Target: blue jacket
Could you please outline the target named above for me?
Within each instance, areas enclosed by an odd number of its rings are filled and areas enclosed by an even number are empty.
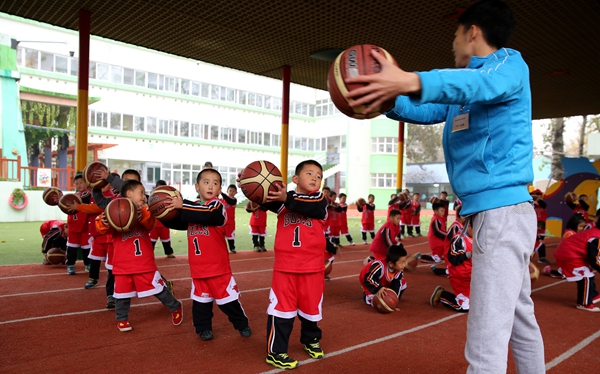
[[[516,204],[531,200],[527,186],[533,179],[532,157],[533,149],[529,70],[520,53],[515,50],[503,48],[485,57],[472,57],[467,68],[434,70],[427,72],[419,72],[422,88],[421,97],[398,96],[394,109],[385,114],[392,119],[420,124],[433,124],[445,121],[443,143],[447,172],[453,189],[463,203],[461,215],[467,215],[483,211]],[[453,121],[456,116],[467,113],[469,117],[468,128],[453,132]]]

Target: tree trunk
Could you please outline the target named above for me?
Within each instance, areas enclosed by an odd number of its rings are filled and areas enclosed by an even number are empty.
[[[564,156],[564,141],[563,137],[564,129],[564,118],[556,118],[552,120],[551,124],[552,140],[552,152],[551,173],[552,179],[556,180],[560,180],[564,178],[564,169],[561,161]]]
[[[587,121],[587,116],[583,114],[582,119],[582,123],[580,131],[579,144],[579,157],[585,157],[584,152],[584,144],[586,131]]]

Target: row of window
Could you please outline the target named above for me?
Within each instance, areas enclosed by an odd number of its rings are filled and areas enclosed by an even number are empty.
[[[379,153],[398,154],[398,137],[373,137],[372,140],[372,153]]]
[[[216,125],[192,123],[187,121],[140,116],[113,112],[105,112],[89,110],[89,127],[101,128],[130,132],[138,132],[150,134],[166,135],[176,137],[193,138],[207,140],[264,146],[276,148],[280,147],[280,134],[236,128],[224,127]],[[326,151],[332,152],[346,149],[346,135],[323,138],[311,138],[290,136],[289,147],[294,150],[313,151],[317,152]]]
[[[206,98],[214,100],[229,102],[266,109],[281,110],[283,102],[280,98],[197,81],[133,69],[97,62],[90,61],[90,78],[115,83]],[[17,65],[28,68],[78,76],[79,62],[77,58],[69,57],[27,48],[17,48]],[[290,101],[290,112],[301,115],[316,117],[331,115],[340,113],[330,99],[318,100],[317,105],[294,101]]]
[[[371,173],[371,187],[376,188],[389,188],[396,189],[396,173]]]
[[[202,166],[198,165],[184,164],[160,163],[162,164],[146,164],[146,181],[154,185],[159,179],[165,180],[169,185],[191,185],[195,184],[198,173],[202,170]],[[236,184],[236,178],[243,168],[239,168],[224,166],[214,166],[213,168],[219,171],[222,177],[222,187],[225,191],[230,184]]]

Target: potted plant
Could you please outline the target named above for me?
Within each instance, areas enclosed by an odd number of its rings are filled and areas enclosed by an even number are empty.
[[[13,208],[17,210],[19,210],[23,209],[27,206],[28,202],[28,198],[23,189],[19,188],[15,188],[9,197],[9,205]]]

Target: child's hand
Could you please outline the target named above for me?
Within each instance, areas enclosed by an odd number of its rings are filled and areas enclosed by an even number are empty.
[[[239,187],[241,188],[240,184],[238,183],[240,183],[241,175],[244,170],[243,168],[237,175],[236,181],[238,186]]]
[[[381,298],[386,296],[387,292],[385,287],[382,287],[376,294],[375,296]]]
[[[398,312],[402,311],[398,308],[395,308],[396,313],[397,312]]]
[[[106,180],[109,175],[109,173],[108,169],[101,168],[95,172],[94,175],[102,179],[102,180]]]
[[[104,211],[101,216],[101,221],[104,226],[109,227],[110,227],[109,223],[107,219],[106,214]]]
[[[286,186],[282,183],[277,183],[272,185],[273,186],[278,190],[274,191],[269,191],[269,193],[267,197],[267,202],[273,202],[278,201],[285,202],[287,198],[287,193]]]
[[[173,209],[181,209],[183,205],[183,200],[179,194],[177,194],[177,196],[171,198],[171,202],[169,203],[168,208]]]
[[[77,213],[77,208],[79,204],[76,202],[74,202],[70,204],[65,204],[66,207],[68,212],[71,213]]]

